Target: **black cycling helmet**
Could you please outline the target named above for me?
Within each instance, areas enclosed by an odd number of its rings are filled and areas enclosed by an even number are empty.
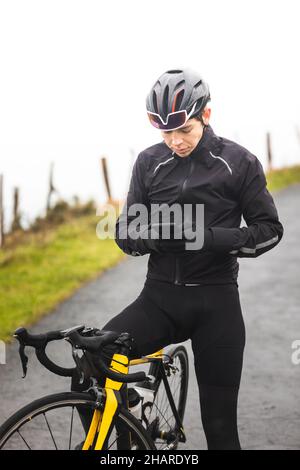
[[[201,113],[210,99],[210,94],[208,85],[198,73],[187,68],[182,70],[170,70],[162,74],[155,83],[147,97],[146,104],[148,114],[151,124],[162,130],[170,130],[178,128],[184,125],[187,120],[196,116],[201,116]]]

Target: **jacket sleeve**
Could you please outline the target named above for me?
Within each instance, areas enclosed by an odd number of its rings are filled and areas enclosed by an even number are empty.
[[[272,197],[268,191],[266,185],[266,180],[262,166],[257,158],[251,155],[246,172],[239,189],[239,202],[247,227],[237,228],[230,228],[214,227],[209,229],[212,233],[210,244],[210,250],[218,252],[227,252],[238,257],[256,257],[268,251],[277,245],[283,236],[283,227],[278,218],[278,214]]]
[[[120,249],[127,254],[134,256],[140,256],[149,252],[144,245],[143,240],[139,238],[135,239],[130,236],[130,223],[137,217],[134,215],[128,215],[128,211],[132,206],[134,204],[142,204],[146,207],[149,207],[147,195],[147,191],[145,185],[146,168],[142,158],[142,154],[139,154],[133,168],[129,189],[126,201],[121,213],[117,220],[115,230],[115,240]],[[150,221],[145,222],[145,225]],[[142,225],[141,230],[144,229]]]

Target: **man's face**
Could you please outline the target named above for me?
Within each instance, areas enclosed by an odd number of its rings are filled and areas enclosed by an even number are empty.
[[[203,134],[203,124],[198,120],[194,118],[188,120],[186,124],[182,127],[176,130],[172,131],[161,131],[162,136],[166,145],[180,157],[187,157],[194,149],[197,145],[201,138]],[[210,115],[210,109],[206,109],[203,114],[203,118],[206,125],[208,123]]]

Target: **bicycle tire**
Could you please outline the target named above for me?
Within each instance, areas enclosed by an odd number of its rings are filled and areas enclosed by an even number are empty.
[[[164,449],[168,448],[176,450],[178,447],[178,440],[174,439],[173,444],[170,437],[167,443],[167,445],[171,447],[164,447],[165,443],[164,442],[160,443],[161,439],[156,436],[161,433],[162,428],[166,426],[167,421],[170,428],[167,432],[171,431],[172,424],[176,427],[175,422],[175,418],[167,398],[165,387],[163,383],[156,363],[151,363],[149,370],[149,375],[153,375],[155,377],[155,381],[153,385],[153,389],[155,393],[153,402],[155,408],[155,402],[159,400],[162,404],[157,403],[157,408],[159,412],[155,418],[155,419],[160,421],[156,425],[156,430],[150,425],[147,427],[155,444],[158,449]],[[178,413],[182,422],[184,418],[187,397],[189,376],[189,363],[187,350],[182,344],[168,349],[165,354],[171,357],[175,366],[179,360],[181,371],[178,372],[179,382],[179,394],[178,400],[171,388],[172,393]],[[167,419],[163,417],[163,411],[167,416],[171,416],[171,418]],[[153,415],[153,407],[151,412]],[[152,415],[152,423],[154,421]],[[170,419],[172,420],[170,425]]]
[[[16,439],[20,438],[20,428],[24,427],[28,423],[32,425],[34,418],[44,416],[46,412],[51,412],[58,409],[62,417],[62,409],[67,407],[78,410],[78,407],[81,407],[93,409],[95,402],[88,393],[70,392],[65,392],[46,396],[36,400],[25,406],[19,410],[6,420],[0,428],[0,450],[9,449],[8,441],[14,437]],[[138,443],[138,450],[154,450],[155,446],[149,435],[138,420],[125,409],[121,407],[114,419],[114,427],[120,425],[126,428],[132,437],[133,441]],[[36,446],[27,450],[45,450],[44,447],[40,449]],[[41,430],[38,428],[39,439],[41,439]],[[85,438],[84,432],[82,427],[83,442]],[[72,424],[73,422],[73,415],[74,411],[72,411]]]

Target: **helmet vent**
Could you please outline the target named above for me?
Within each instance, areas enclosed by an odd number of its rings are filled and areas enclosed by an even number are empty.
[[[153,106],[156,113],[159,114],[157,100],[157,95],[155,91],[153,91],[152,98]]]
[[[184,89],[183,89],[179,91],[175,97],[174,109],[175,107],[174,111],[176,111],[180,110],[180,107],[183,99],[184,93]]]
[[[181,87],[182,89],[185,83],[185,80],[182,80],[178,83],[177,84],[174,90],[175,91],[179,90]]]
[[[194,89],[196,89],[202,85],[202,80],[199,81],[195,84]]]
[[[170,70],[165,73],[167,73],[172,74],[176,74],[184,72],[181,70],[173,69],[175,70]]]
[[[162,108],[162,112],[166,117],[168,113],[168,107],[169,91],[169,87],[170,86],[166,85],[163,96]]]

